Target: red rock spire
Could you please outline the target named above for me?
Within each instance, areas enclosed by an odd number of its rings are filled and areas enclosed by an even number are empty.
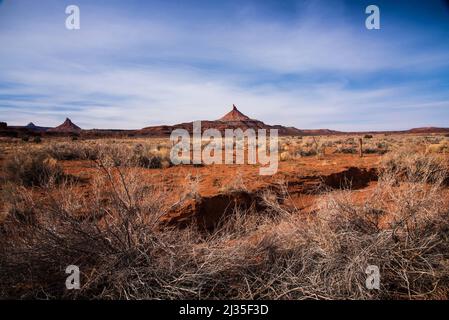
[[[219,121],[243,121],[250,120],[250,118],[239,111],[235,105],[234,103],[233,106],[232,110],[221,118],[220,117]]]

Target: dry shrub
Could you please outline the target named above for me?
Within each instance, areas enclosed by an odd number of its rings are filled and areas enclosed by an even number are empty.
[[[64,290],[65,267],[71,264],[79,265],[82,271],[83,289],[81,296],[103,298],[121,298],[154,297],[163,296],[164,286],[161,282],[167,281],[171,273],[177,273],[170,261],[171,257],[182,259],[185,255],[181,247],[188,243],[188,233],[177,230],[159,230],[157,222],[163,211],[160,198],[162,194],[148,186],[141,185],[136,172],[122,172],[123,168],[114,168],[103,166],[104,174],[94,182],[96,192],[90,198],[85,198],[75,190],[75,186],[68,184],[61,186],[55,190],[48,190],[48,197],[36,203],[21,190],[15,193],[18,197],[11,202],[12,208],[2,228],[6,236],[1,239],[0,247],[4,258],[0,262],[2,270],[0,296],[44,298],[65,297],[78,297],[77,293]],[[33,217],[33,219],[24,219],[19,216]],[[23,212],[21,208],[29,208]]]
[[[23,151],[16,154],[5,163],[5,171],[8,179],[16,183],[27,186],[42,186],[52,182],[59,182],[64,178],[64,174],[62,168],[55,159],[45,153],[39,151],[25,152]]]
[[[352,154],[356,154],[358,152],[356,148],[354,147],[339,147],[333,152],[335,153]]]
[[[101,146],[100,144],[94,144],[80,143],[74,141],[67,143],[57,143],[57,142],[49,144],[44,150],[47,153],[52,157],[58,160],[96,160],[99,154]]]
[[[162,150],[152,150],[151,152],[143,153],[135,153],[132,160],[134,165],[145,168],[153,169],[157,169],[166,168],[171,166],[171,160],[170,162],[169,152]]]
[[[316,149],[312,149],[314,148],[310,149],[304,149],[299,151],[299,155],[302,157],[315,156],[317,155],[317,153]]]
[[[51,143],[42,150],[57,160],[92,160],[97,162],[100,158],[114,166],[122,166],[152,168],[162,168],[169,167],[171,164],[169,157],[170,150],[167,147],[161,146],[154,147],[147,145],[138,144],[133,148],[126,144],[118,144],[113,141],[104,142],[100,141],[98,142],[85,142]]]
[[[133,162],[132,154],[131,150],[127,147],[116,144],[106,144],[108,145],[103,145],[99,148],[99,152],[98,156],[96,160],[97,163],[101,163],[108,167],[118,167],[122,166],[123,167],[132,166]]]
[[[231,180],[220,188],[220,192],[224,193],[241,192],[248,192],[248,189],[245,183],[244,178],[242,172],[239,171]]]
[[[293,158],[290,152],[286,151],[285,151],[281,153],[280,154],[280,161],[287,161],[293,159]]]
[[[368,148],[363,148],[363,154],[378,154],[382,155],[387,153],[388,151],[389,150],[379,148],[375,148],[367,147]]]
[[[407,149],[402,149],[385,156],[380,164],[379,169],[380,175],[382,179],[391,179],[397,182],[428,183],[442,184],[447,177],[447,170],[448,164],[445,159],[435,155],[431,155],[418,152],[412,152]]]
[[[37,136],[33,138],[33,142],[36,143],[41,143],[42,141],[41,137],[39,136]]]
[[[448,153],[449,151],[449,145],[448,141],[443,141],[437,144],[431,144],[427,146],[427,151],[430,153]]]
[[[310,137],[306,140],[302,141],[296,141],[291,137],[287,138],[282,138],[280,144],[281,145],[279,157],[280,157],[280,161],[285,161],[294,160],[302,157],[317,156],[321,157],[324,156],[325,147],[332,146],[332,142],[318,139],[314,137]]]
[[[354,298],[448,298],[449,272],[447,265],[449,242],[445,234],[449,228],[447,202],[443,195],[443,182],[447,172],[439,159],[418,154],[409,155],[405,157],[401,152],[387,156],[384,161],[376,189],[364,203],[360,204],[354,200],[354,194],[349,191],[338,191],[327,194],[322,200],[315,219],[307,226],[308,232],[314,234],[313,241],[308,240],[308,245],[315,242],[320,247],[315,249],[324,255],[323,269],[315,269],[321,284],[328,284],[327,290],[323,285],[320,290],[328,293],[329,297]],[[381,274],[381,290],[370,292],[363,285],[365,277],[364,271],[368,264],[380,266]]]

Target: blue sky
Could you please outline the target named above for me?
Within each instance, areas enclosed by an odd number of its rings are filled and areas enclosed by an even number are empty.
[[[152,1],[2,0],[0,4],[0,119],[14,126],[34,121],[37,125],[56,126],[68,116],[82,128],[139,128],[151,125],[168,124],[205,119],[215,119],[227,112],[234,102],[244,114],[271,124],[280,124],[302,128],[326,128],[340,130],[393,130],[424,126],[449,126],[449,6],[446,1],[376,1],[353,0],[299,1],[213,1]],[[70,31],[65,28],[65,6],[77,4],[81,12],[81,30]],[[378,5],[381,12],[381,30],[365,29],[365,7],[370,4]]]

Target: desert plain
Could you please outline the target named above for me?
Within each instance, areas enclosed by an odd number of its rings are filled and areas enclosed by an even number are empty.
[[[276,175],[260,176],[257,164],[173,165],[170,160],[171,141],[166,137],[112,137],[94,138],[71,136],[32,138],[4,137],[0,139],[1,189],[0,215],[1,251],[0,296],[23,298],[176,299],[447,299],[449,292],[448,184],[449,136],[443,133],[397,133],[355,134],[300,136],[283,136],[279,138],[279,163]],[[64,270],[70,265],[78,265],[81,272],[81,290],[67,290],[64,284],[67,275]],[[367,288],[367,266],[377,266],[380,273],[380,288]]]

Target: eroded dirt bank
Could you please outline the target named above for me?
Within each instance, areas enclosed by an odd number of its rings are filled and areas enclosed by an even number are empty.
[[[264,177],[255,175],[257,167],[233,167],[197,168],[196,173],[197,193],[191,198],[172,208],[162,219],[167,224],[184,226],[194,221],[202,227],[210,229],[227,216],[238,210],[250,210],[254,208],[254,212],[262,212],[266,205],[264,198],[268,194],[275,197],[280,204],[288,204],[306,212],[312,210],[312,205],[321,192],[330,189],[350,188],[354,190],[364,189],[377,181],[377,157],[372,156],[367,158],[343,157],[336,157],[324,159],[305,159],[294,163],[282,163],[278,174],[268,177]],[[209,176],[213,174],[213,179]]]

